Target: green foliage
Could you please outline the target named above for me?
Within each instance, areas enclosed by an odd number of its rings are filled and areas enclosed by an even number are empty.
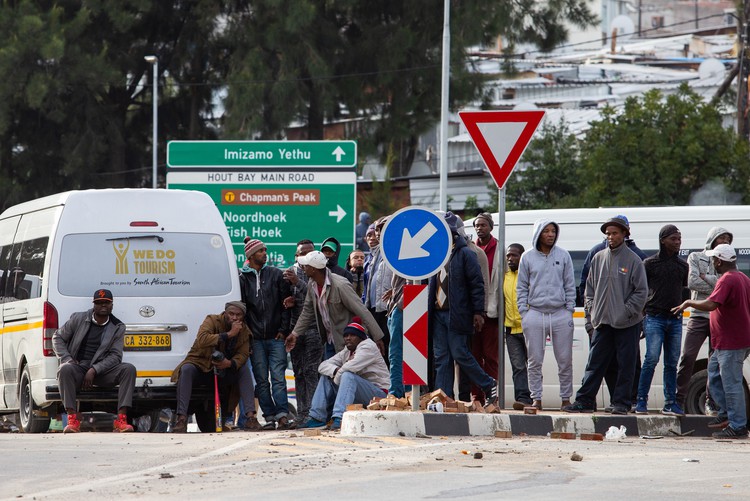
[[[569,131],[568,126],[563,120],[556,124],[544,121],[536,137],[530,143],[521,160],[522,169],[517,167],[506,184],[506,210],[522,210],[569,207],[574,206],[574,197],[580,189],[578,158],[578,140]]]
[[[581,148],[581,172],[579,176],[581,193],[575,200],[581,206],[593,206],[684,205],[688,203],[691,193],[712,179],[722,179],[727,190],[742,193],[745,202],[750,201],[748,187],[750,172],[749,147],[731,129],[723,128],[720,114],[716,108],[705,103],[686,84],[677,93],[664,99],[659,90],[651,90],[641,98],[629,98],[620,112],[611,108],[604,109],[602,120],[593,123]]]

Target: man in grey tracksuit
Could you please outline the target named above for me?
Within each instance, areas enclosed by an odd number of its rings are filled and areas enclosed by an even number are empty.
[[[596,410],[596,397],[607,369],[613,359],[617,360],[618,371],[615,388],[612,396],[613,414],[628,414],[632,403],[632,389],[643,310],[648,296],[648,286],[645,269],[640,257],[628,248],[624,242],[630,227],[624,219],[616,216],[600,226],[608,241],[608,248],[596,254],[592,260],[591,270],[587,279],[585,293],[585,309],[594,330],[591,340],[590,350],[582,385],[576,395],[576,402],[562,408],[567,412],[592,412]]]
[[[705,250],[691,253],[687,260],[689,268],[688,281],[688,287],[691,291],[691,300],[700,301],[707,299],[713,291],[719,277],[713,265],[713,260],[704,253],[720,244],[731,244],[733,240],[733,234],[726,229],[718,226],[710,229],[707,236]],[[692,308],[686,329],[682,355],[678,364],[677,381],[677,402],[684,410],[687,393],[695,362],[699,351],[705,340],[710,338],[709,313]],[[706,405],[708,406],[710,399],[708,385],[706,389],[707,399]]]
[[[532,244],[532,248],[523,253],[520,261],[517,288],[518,309],[521,315],[523,331],[525,335],[528,354],[528,380],[533,406],[541,409],[543,383],[542,378],[542,368],[547,335],[551,339],[554,353],[558,366],[558,375],[562,405],[568,405],[573,392],[572,375],[573,314],[575,307],[575,282],[572,258],[566,250],[556,245],[559,234],[559,224],[549,220],[539,220],[534,224]]]

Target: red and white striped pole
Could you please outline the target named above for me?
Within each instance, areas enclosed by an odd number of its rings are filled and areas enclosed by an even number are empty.
[[[419,410],[419,386],[427,384],[428,366],[427,362],[428,350],[428,324],[427,320],[428,302],[428,285],[410,285],[406,284],[403,290],[403,381],[405,385],[412,385],[412,410]]]

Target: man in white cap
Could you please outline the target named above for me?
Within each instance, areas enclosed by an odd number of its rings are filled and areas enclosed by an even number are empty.
[[[707,426],[721,430],[713,433],[713,437],[729,439],[744,438],[748,436],[746,407],[743,383],[743,364],[750,351],[750,279],[736,268],[736,251],[728,244],[720,244],[704,253],[712,259],[714,268],[720,275],[713,292],[707,299],[700,301],[688,300],[671,310],[675,314],[681,316],[683,310],[689,307],[702,311],[710,311],[711,344],[714,350],[709,360],[708,375],[711,394],[718,407],[718,416]]]
[[[298,258],[298,262],[302,267],[309,278],[304,306],[293,330],[286,339],[286,348],[289,352],[295,347],[298,336],[317,324],[324,347],[324,361],[344,349],[343,331],[354,316],[359,316],[373,339],[383,354],[385,349],[382,339],[384,335],[378,324],[356,294],[348,280],[330,271],[327,267],[328,258],[321,251],[312,251]]]

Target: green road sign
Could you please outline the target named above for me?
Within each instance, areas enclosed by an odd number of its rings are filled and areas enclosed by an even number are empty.
[[[171,168],[201,169],[208,168],[276,167],[281,168],[352,168],[356,166],[357,156],[357,146],[355,141],[169,141],[167,147],[167,165]]]
[[[285,268],[293,263],[297,241],[310,238],[318,249],[323,240],[329,237],[336,237],[342,245],[339,264],[343,266],[354,245],[356,189],[356,173],[353,168],[346,171],[327,172],[305,170],[281,171],[251,169],[234,172],[169,171],[167,175],[167,188],[203,191],[210,195],[219,209],[233,243],[239,267],[245,260],[243,239],[248,236],[262,240],[268,247],[269,264]]]

